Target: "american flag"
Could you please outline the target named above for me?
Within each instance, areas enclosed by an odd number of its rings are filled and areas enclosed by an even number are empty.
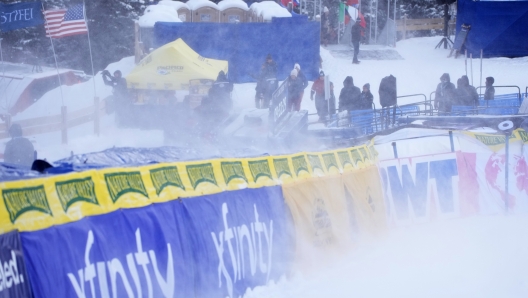
[[[64,9],[48,10],[44,11],[46,34],[47,37],[57,38],[87,33],[88,30],[84,14],[84,7],[81,3],[70,7],[69,9]]]

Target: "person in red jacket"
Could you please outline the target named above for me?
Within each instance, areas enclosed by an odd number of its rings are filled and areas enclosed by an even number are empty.
[[[316,80],[314,82],[311,89],[311,95],[310,97],[313,101],[315,95],[315,102],[317,113],[319,116],[319,121],[324,121],[328,115],[329,111],[328,104],[328,100],[325,99],[325,73],[321,70],[319,74],[319,78]],[[330,81],[330,88],[332,93],[333,85]]]

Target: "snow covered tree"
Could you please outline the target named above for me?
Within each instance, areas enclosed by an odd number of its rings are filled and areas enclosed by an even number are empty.
[[[86,2],[86,15],[90,33],[92,50],[95,70],[100,70],[110,63],[134,54],[134,21],[143,11],[149,1],[119,0],[91,0]],[[54,66],[53,52],[50,39],[45,36],[44,26],[39,26],[2,33],[4,56],[6,61]],[[91,67],[87,34],[53,39],[59,67],[79,69],[91,74]],[[78,0],[43,0],[44,10],[66,8],[76,4],[83,4]],[[3,0],[7,3],[16,3],[20,0]]]

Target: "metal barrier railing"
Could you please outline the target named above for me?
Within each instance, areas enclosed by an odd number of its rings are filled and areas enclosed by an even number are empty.
[[[513,85],[506,85],[502,86],[492,86],[495,88],[515,88],[519,91],[517,93],[518,97],[519,103],[520,105],[522,100],[521,92],[521,88],[519,86]],[[486,88],[486,86],[480,86],[476,88],[477,91],[481,89]],[[487,105],[485,106],[488,106],[488,102],[486,103]]]

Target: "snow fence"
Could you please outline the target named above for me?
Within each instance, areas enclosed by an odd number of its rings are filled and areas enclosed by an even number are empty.
[[[376,139],[367,145],[324,152],[305,152],[284,156],[208,160],[159,164],[137,167],[103,169],[3,183],[0,207],[0,263],[0,291],[18,297],[27,297],[29,290],[36,297],[121,297],[125,296],[172,297],[241,297],[247,289],[273,281],[295,269],[305,272],[326,264],[366,237],[383,233],[391,226],[442,219],[504,212],[504,185],[500,182],[504,172],[505,135],[454,132],[454,145],[449,147],[449,138],[440,134],[421,139],[414,130],[412,138],[406,139],[404,131],[396,141],[400,158],[379,159],[388,143]],[[528,212],[528,186],[525,145],[528,141],[528,132],[516,130],[509,139],[511,179],[507,204],[511,212]],[[437,149],[435,154],[425,154],[429,145]]]

